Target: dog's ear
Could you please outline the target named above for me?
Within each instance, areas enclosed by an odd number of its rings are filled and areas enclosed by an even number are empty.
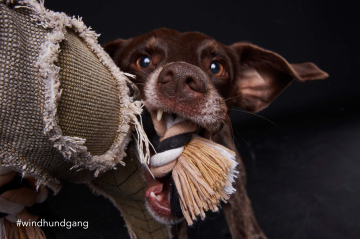
[[[267,107],[277,96],[284,89],[290,84],[293,79],[300,81],[323,79],[327,78],[328,74],[321,70],[314,63],[289,64],[286,60],[276,53],[269,51],[248,43],[236,43],[230,46],[237,56],[238,61],[236,65],[237,69],[235,79],[235,83],[234,92],[232,92],[233,103],[239,107],[247,110],[251,112],[257,112]]]
[[[116,60],[115,59],[119,52],[121,52],[125,45],[126,40],[121,39],[117,39],[117,40],[107,43],[103,45],[102,46],[107,53],[109,54],[112,59],[116,62]]]

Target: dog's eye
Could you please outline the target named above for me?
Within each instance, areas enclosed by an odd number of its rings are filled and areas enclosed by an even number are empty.
[[[139,58],[138,58],[136,62],[136,66],[139,68],[145,68],[149,66],[152,62],[150,58],[147,56],[143,56]]]
[[[211,62],[210,69],[213,74],[217,76],[222,76],[224,73],[224,66],[220,63],[216,61],[212,61],[214,62]]]

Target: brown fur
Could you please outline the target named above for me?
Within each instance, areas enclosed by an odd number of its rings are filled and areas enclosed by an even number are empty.
[[[287,87],[293,79],[300,81],[324,79],[329,76],[312,63],[290,64],[283,58],[277,54],[248,43],[236,43],[230,46],[224,45],[201,33],[195,32],[180,33],[176,31],[167,29],[159,29],[152,32],[126,40],[118,40],[107,44],[103,47],[109,53],[121,70],[136,75],[134,82],[140,88],[140,98],[145,100],[146,108],[154,113],[158,108],[180,115],[204,128],[203,137],[207,137],[237,153],[240,175],[235,184],[237,192],[233,194],[227,204],[222,205],[229,228],[233,238],[266,238],[256,221],[245,187],[246,181],[246,174],[242,162],[231,137],[230,124],[227,115],[230,108],[234,105],[252,112],[257,112],[267,107],[283,89]],[[225,74],[218,76],[214,75],[209,68],[212,61],[220,62],[225,67]],[[140,70],[136,65],[136,60],[142,56],[151,57],[152,65]],[[175,68],[169,73],[163,70],[169,68]],[[168,66],[175,63],[177,67]],[[189,82],[185,77],[190,77]]]

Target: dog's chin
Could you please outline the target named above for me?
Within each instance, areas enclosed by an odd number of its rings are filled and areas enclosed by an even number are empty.
[[[161,214],[157,214],[159,213],[152,208],[154,207],[147,199],[146,204],[147,209],[153,218],[160,223],[166,225],[175,225],[179,223],[185,219],[183,218],[176,218],[172,216],[171,217],[165,216]]]

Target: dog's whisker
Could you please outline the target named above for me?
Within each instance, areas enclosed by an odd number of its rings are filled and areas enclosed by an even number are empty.
[[[230,124],[230,127],[229,126],[229,125],[226,124],[224,120],[222,120],[222,122],[228,131],[229,131],[230,135],[231,138],[234,144],[235,144],[234,140],[235,138],[233,132],[231,131],[232,125],[231,127],[231,122],[229,122]],[[228,114],[227,117],[229,118]]]
[[[229,126],[227,123],[226,124],[224,120],[222,120],[222,123],[226,126],[229,131],[230,135],[232,138],[233,139],[234,139],[234,135],[232,131],[233,128],[231,122],[229,115],[226,115],[226,116],[228,119]]]
[[[139,70],[147,76],[150,74],[141,69],[137,69]]]
[[[265,107],[265,103],[270,103],[293,80],[303,81],[328,78],[327,74],[319,69],[313,63],[291,64],[275,53],[253,45],[249,43],[239,42],[231,46],[220,45],[211,38],[195,32],[183,34],[169,29],[160,29],[147,34],[129,39],[116,41],[107,45],[107,49],[124,71],[137,75],[137,79],[129,79],[138,87],[145,104],[145,108],[153,114],[152,126],[147,124],[143,125],[141,115],[140,120],[142,126],[153,127],[160,138],[150,144],[152,154],[156,153],[154,146],[158,149],[159,142],[166,137],[183,131],[167,131],[177,119],[185,119],[191,123],[191,131],[204,139],[217,141],[235,152],[239,167],[243,171],[243,164],[236,147],[244,147],[244,143],[251,149],[251,140],[247,138],[244,131],[232,125],[227,109],[233,105],[247,105],[249,112],[243,108],[230,110],[242,112],[262,118],[261,123],[267,125],[262,120],[266,120],[274,126],[278,127],[274,122],[256,113]],[[158,182],[166,185],[156,195],[153,187],[147,187],[148,197],[145,198],[149,212],[153,218],[163,224],[170,224],[177,223],[173,229],[174,236],[182,237],[183,223],[179,223],[175,209],[182,206],[171,204],[178,202],[167,197],[160,197],[167,194],[169,190],[174,190],[168,177]],[[249,221],[256,226],[256,220],[249,203],[240,204],[250,213],[239,213],[237,209],[240,205],[234,204],[223,209],[233,217],[239,218],[229,220],[229,228],[234,229],[237,221]],[[247,194],[244,186],[238,187],[237,197],[246,198]],[[184,223],[193,224],[191,219],[186,212]],[[171,211],[174,207],[174,213],[162,213],[164,205]],[[261,237],[266,238],[259,227],[254,231]],[[145,181],[151,180],[145,169]],[[155,200],[160,200],[167,203],[160,206]],[[247,235],[246,228],[241,228],[241,234]],[[229,84],[214,84],[220,80]],[[220,124],[224,128],[214,131]],[[147,166],[156,168],[156,163]],[[214,54],[202,54],[206,51]],[[159,124],[158,133],[155,124]],[[205,67],[203,62],[210,62]],[[237,92],[230,91],[236,87]],[[240,177],[244,180],[245,174]]]
[[[229,126],[227,126],[231,129],[229,129],[232,135],[233,138],[234,136],[233,132],[232,129],[233,131],[233,127],[231,121],[231,120],[228,114],[225,116],[228,118]]]
[[[256,116],[265,120],[269,122],[275,126],[278,127],[278,125],[274,123],[274,122],[270,120],[265,117],[262,116],[255,113],[249,112],[244,110],[234,109],[228,109],[231,110],[241,112],[250,114]]]
[[[229,98],[223,100],[225,101],[236,98],[242,96],[241,94],[239,95],[237,95],[233,97],[229,97]]]
[[[244,139],[238,131],[239,130],[234,129],[234,132],[237,133],[237,134],[248,147],[251,148],[250,144]],[[239,144],[238,145],[240,148]]]
[[[231,135],[233,142],[234,146],[236,142],[236,144],[240,149],[240,145],[239,143],[235,137],[234,135],[234,131],[232,130],[234,130],[230,121],[230,118],[227,114],[227,116],[229,119],[230,126],[228,126],[223,120],[223,123],[226,127],[227,131],[228,130]],[[246,145],[250,147],[250,146],[244,138],[239,135],[241,139],[245,142]]]

